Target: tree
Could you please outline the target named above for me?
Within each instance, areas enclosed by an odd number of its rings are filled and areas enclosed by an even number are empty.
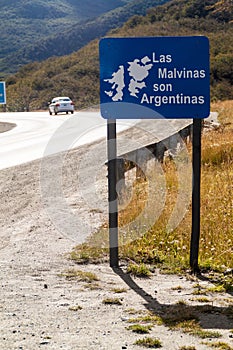
[[[221,0],[219,1],[218,1],[214,4],[208,7],[208,8],[212,10],[212,15],[219,20],[227,22],[232,22],[233,20],[233,1],[231,0]]]
[[[32,102],[34,95],[33,89],[32,86],[32,81],[29,79],[25,79],[23,80],[19,80],[15,85],[11,85],[8,90],[8,97],[7,104],[8,110],[13,111],[19,111],[17,112],[24,111],[30,111],[30,106]]]

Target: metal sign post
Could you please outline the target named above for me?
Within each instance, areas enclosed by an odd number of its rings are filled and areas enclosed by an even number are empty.
[[[199,119],[193,119],[193,145],[192,150],[193,148],[192,154],[193,158],[192,163],[193,161],[193,180],[192,203],[192,228],[191,235],[190,256],[190,265],[194,273],[199,271],[198,264],[199,241],[200,235],[200,202],[201,194],[200,196],[201,184],[201,129],[202,121]]]
[[[117,181],[117,156],[116,133],[116,120],[108,120],[107,125],[107,140],[108,162],[108,191],[109,213],[109,239],[110,261],[110,267],[118,267],[118,203],[116,187]]]

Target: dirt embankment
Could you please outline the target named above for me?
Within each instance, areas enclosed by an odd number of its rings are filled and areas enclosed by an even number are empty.
[[[0,212],[0,296],[0,350],[36,350],[41,349],[56,350],[60,349],[69,350],[144,350],[143,346],[135,345],[135,341],[148,336],[159,338],[164,350],[177,350],[187,348],[199,350],[206,350],[210,349],[200,337],[185,333],[180,330],[172,330],[164,324],[159,326],[151,317],[149,334],[138,334],[129,329],[131,318],[139,318],[133,323],[144,323],[139,319],[150,312],[154,315],[160,315],[163,320],[170,313],[171,317],[178,317],[183,314],[198,317],[204,330],[219,332],[221,337],[217,340],[210,337],[204,340],[209,343],[220,341],[231,344],[233,326],[232,313],[233,297],[229,294],[208,292],[208,295],[200,295],[200,291],[214,286],[209,282],[180,276],[161,275],[157,269],[152,274],[150,279],[135,278],[125,273],[125,266],[113,271],[107,264],[78,266],[68,259],[66,253],[70,251],[75,244],[74,235],[65,234],[62,225],[67,219],[67,227],[79,237],[85,236],[87,227],[93,230],[106,219],[103,209],[97,207],[98,201],[94,205],[90,196],[93,191],[89,184],[85,189],[87,178],[94,174],[91,167],[97,155],[97,144],[79,148],[68,153],[63,159],[63,169],[61,173],[53,172],[54,176],[49,176],[59,160],[56,155],[45,162],[37,161],[0,171],[0,187],[1,191]],[[86,281],[75,277],[75,271],[92,272],[98,280]],[[106,192],[106,172],[98,172],[100,182],[96,181],[95,188]],[[78,160],[82,159],[87,153],[90,157],[85,161],[84,174],[79,178]],[[53,190],[52,185],[62,184],[64,196],[63,201],[67,206],[60,205],[61,194]],[[57,204],[58,217],[52,207],[54,200]],[[68,270],[70,278],[65,278]],[[72,211],[67,214],[67,207]],[[195,295],[195,289],[199,294]]]

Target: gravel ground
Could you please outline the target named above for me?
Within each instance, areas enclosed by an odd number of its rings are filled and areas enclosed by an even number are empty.
[[[16,124],[10,123],[0,122],[0,133],[9,131],[10,130],[16,126]]]
[[[137,334],[126,328],[130,325],[129,319],[152,312],[163,317],[168,313],[196,312],[196,305],[200,306],[198,314],[202,327],[207,330],[220,332],[222,336],[219,340],[206,338],[205,342],[209,343],[221,341],[233,346],[231,329],[233,329],[232,310],[233,300],[232,295],[224,293],[211,293],[207,295],[209,302],[201,303],[197,301],[197,296],[193,295],[197,282],[203,287],[212,286],[210,282],[189,276],[163,275],[156,269],[148,280],[127,275],[123,264],[116,270],[111,269],[107,263],[96,265],[76,265],[66,257],[75,244],[83,242],[90,233],[96,230],[107,217],[104,201],[106,201],[106,166],[91,168],[101,148],[101,141],[70,152],[64,156],[58,155],[50,158],[3,170],[0,173],[1,202],[0,219],[0,275],[1,279],[0,322],[1,329],[0,338],[0,350],[21,350],[54,349],[79,350],[90,349],[100,350],[145,349],[134,342],[146,336],[160,338],[164,350],[178,350],[184,346],[199,350],[210,349],[200,337],[192,336],[179,331],[173,331],[163,325],[154,325],[148,335]],[[64,275],[71,269],[94,273],[99,280],[91,283],[74,279],[67,279]],[[117,298],[122,302],[118,305],[102,303],[107,298]],[[93,188],[96,192],[92,198]],[[85,165],[84,170],[79,167]]]

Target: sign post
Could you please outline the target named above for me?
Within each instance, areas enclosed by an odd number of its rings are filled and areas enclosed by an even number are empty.
[[[109,238],[110,260],[110,267],[118,267],[118,206],[116,186],[117,184],[117,157],[116,134],[116,120],[108,120],[107,126],[108,164],[108,187],[109,195],[108,193],[109,211]]]
[[[193,119],[193,149],[192,153],[193,157],[193,180],[192,203],[192,229],[191,233],[190,256],[190,265],[193,272],[198,272],[199,269],[198,266],[199,238],[200,238],[200,201],[201,195],[200,197],[201,179],[201,119]]]
[[[109,136],[115,133],[115,119],[170,119],[193,118],[193,198],[192,229],[190,259],[190,265],[194,270],[198,270],[198,253],[200,230],[200,169],[201,147],[201,119],[208,117],[210,112],[209,55],[209,42],[207,37],[201,36],[187,36],[185,37],[156,37],[122,38],[105,38],[101,40],[99,45],[100,61],[100,106],[102,118],[108,119],[108,149],[109,175],[109,196],[110,266],[118,265],[117,235],[118,229],[118,218],[117,213],[113,214],[115,209],[117,212],[116,176],[117,156],[115,136]],[[110,123],[111,119],[114,123]]]

